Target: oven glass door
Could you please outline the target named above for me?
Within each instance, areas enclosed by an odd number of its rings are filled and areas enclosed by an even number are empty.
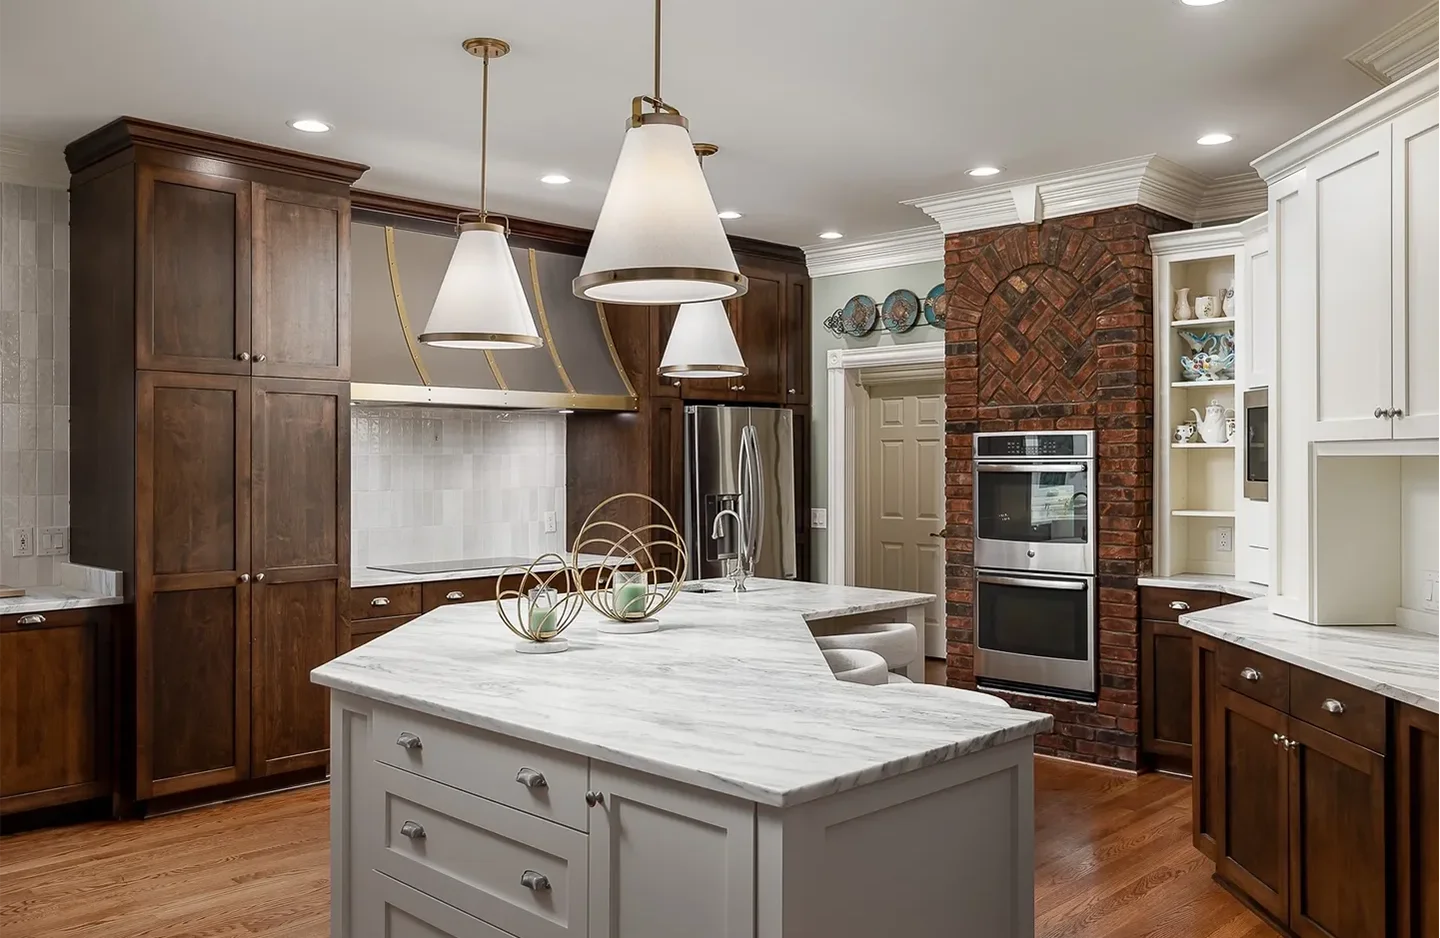
[[[1087,574],[1094,573],[1094,552],[1091,538],[1094,521],[1089,465],[1082,463],[975,463],[976,532],[976,566],[1020,570],[1041,570]]]
[[[1076,693],[1092,693],[1095,688],[1095,598],[1093,578],[1029,577],[983,572],[977,575],[977,606],[976,675],[980,677]]]

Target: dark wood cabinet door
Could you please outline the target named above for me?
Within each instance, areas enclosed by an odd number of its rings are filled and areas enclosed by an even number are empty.
[[[1290,928],[1300,938],[1386,938],[1386,793],[1384,756],[1292,717],[1288,733],[1289,778]]]
[[[109,790],[109,724],[101,719],[109,710],[109,664],[103,611],[72,610],[0,618],[0,814],[80,801],[105,795]]]
[[[136,365],[141,369],[248,375],[251,346],[251,183],[243,180],[142,164],[138,171],[135,272],[136,332]]]
[[[807,274],[789,273],[786,278],[787,296],[784,308],[785,318],[784,333],[786,402],[793,405],[810,405],[811,399],[812,363],[810,278]]]
[[[1191,758],[1192,729],[1192,633],[1178,624],[1143,619],[1140,625],[1140,721],[1142,752],[1187,761]]]
[[[672,305],[652,308],[651,323],[651,353],[647,379],[652,396],[679,397],[685,382],[677,378],[667,378],[659,376],[658,369],[673,330],[679,307]]]
[[[1220,823],[1217,814],[1219,789],[1223,784],[1223,763],[1219,738],[1217,732],[1218,684],[1216,659],[1219,642],[1201,634],[1192,637],[1191,683],[1192,687],[1191,729],[1192,749],[1192,840],[1195,847],[1213,862],[1218,862],[1217,831]]]
[[[1282,922],[1289,913],[1289,851],[1288,847],[1289,757],[1281,743],[1286,733],[1288,718],[1282,713],[1222,686],[1217,690],[1217,711],[1221,784],[1217,793],[1219,819],[1217,872]]]
[[[252,503],[253,631],[251,704],[253,774],[272,774],[325,764],[328,754],[328,706],[325,691],[309,681],[309,671],[335,656],[342,614],[348,608],[349,520],[349,397],[346,383],[267,378],[252,379]]]
[[[786,402],[787,392],[785,360],[786,350],[786,331],[789,324],[785,309],[788,293],[787,278],[785,272],[749,267],[744,271],[749,279],[748,292],[731,304],[739,304],[731,318],[740,350],[749,372],[737,382],[736,400],[748,402],[780,404]]]
[[[137,797],[143,799],[233,781],[249,775],[249,593],[250,555],[250,379],[232,376],[146,372],[137,376],[136,577],[136,651]]]
[[[679,399],[661,398],[650,401],[650,453],[651,495],[669,512],[670,518],[658,510],[654,510],[651,524],[673,524],[683,538],[684,526],[683,504],[684,500],[684,405]],[[680,567],[679,551],[671,549],[657,551],[656,561],[662,566],[679,574],[686,574]]]
[[[1437,899],[1437,890],[1440,886],[1440,859],[1437,855],[1440,825],[1440,720],[1436,714],[1405,705],[1394,705],[1394,806],[1393,868],[1396,872],[1396,938],[1431,938],[1440,933],[1440,903]]]
[[[796,484],[796,525],[797,577],[800,581],[811,581],[813,577],[811,522],[810,516],[812,459],[811,450],[811,409],[807,406],[792,407],[794,415],[794,469]]]
[[[349,249],[350,213],[348,200],[334,196],[258,185],[255,190],[253,221],[254,254],[252,368],[256,376],[349,380],[350,374],[350,270]]]

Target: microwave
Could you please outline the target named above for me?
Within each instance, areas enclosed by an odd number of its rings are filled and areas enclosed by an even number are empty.
[[[1256,388],[1244,392],[1243,398],[1244,420],[1244,480],[1243,493],[1245,498],[1258,501],[1268,501],[1268,488],[1270,463],[1269,440],[1268,388]]]

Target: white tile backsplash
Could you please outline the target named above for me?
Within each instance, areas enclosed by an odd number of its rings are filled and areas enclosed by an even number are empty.
[[[544,552],[565,550],[565,418],[559,415],[454,409],[352,407],[352,560],[353,566],[514,555],[532,557]],[[544,532],[544,512],[555,512],[557,532]]]

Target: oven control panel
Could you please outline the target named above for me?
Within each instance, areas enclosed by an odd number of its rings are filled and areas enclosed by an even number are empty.
[[[1090,458],[1093,452],[1093,433],[1089,431],[1077,432],[1031,433],[981,433],[974,436],[975,454],[976,458]]]

